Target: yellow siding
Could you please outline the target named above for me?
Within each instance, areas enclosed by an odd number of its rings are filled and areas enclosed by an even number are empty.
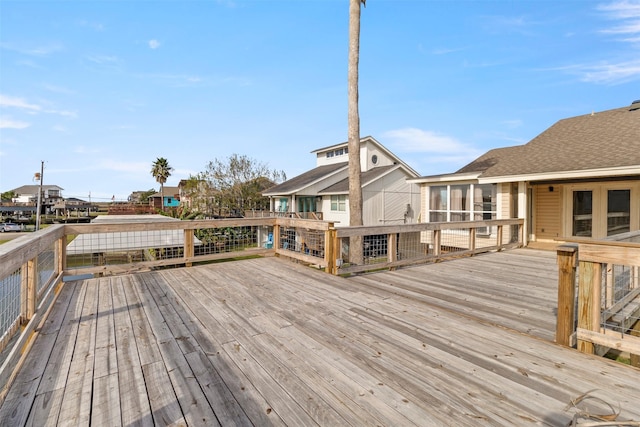
[[[562,236],[561,224],[562,212],[562,187],[558,185],[552,187],[554,191],[550,191],[550,186],[546,185],[538,185],[534,187],[535,212],[534,216],[535,220],[535,232],[536,240],[551,240],[556,239]]]

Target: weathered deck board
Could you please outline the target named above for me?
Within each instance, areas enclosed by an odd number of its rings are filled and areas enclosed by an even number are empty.
[[[566,404],[589,390],[622,411],[621,418],[640,420],[640,371],[636,369],[550,343],[555,326],[556,271],[554,254],[529,250],[518,250],[342,279],[282,259],[268,258],[87,280],[65,285],[52,315],[34,343],[35,351],[24,367],[0,410],[0,425],[116,425],[352,425],[462,425],[566,425],[574,413],[565,411]]]

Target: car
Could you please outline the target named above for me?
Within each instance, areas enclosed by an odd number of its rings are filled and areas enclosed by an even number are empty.
[[[13,231],[18,232],[22,231],[22,229],[21,225],[13,223],[4,223],[0,224],[0,232],[9,232]]]

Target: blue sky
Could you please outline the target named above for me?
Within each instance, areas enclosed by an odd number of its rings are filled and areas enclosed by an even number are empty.
[[[0,5],[0,190],[6,191],[29,183],[45,161],[44,184],[62,186],[64,196],[96,200],[125,199],[132,191],[159,188],[149,171],[155,158],[166,157],[174,169],[167,186],[204,170],[208,161],[244,154],[292,177],[316,166],[311,150],[347,141],[347,78],[348,0],[293,0],[57,1],[1,0]],[[371,135],[423,175],[453,172],[489,149],[526,143],[560,119],[625,106],[640,98],[640,0],[612,1],[500,1],[369,0],[362,12],[360,79],[361,136]]]

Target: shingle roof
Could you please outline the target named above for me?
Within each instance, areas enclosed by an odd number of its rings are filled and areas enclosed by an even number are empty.
[[[456,173],[482,171],[482,178],[493,177],[600,169],[620,167],[638,166],[640,172],[640,107],[637,103],[631,106],[595,113],[560,120],[528,143],[524,145],[491,150],[461,169]]]
[[[37,194],[40,187],[39,183],[34,185],[25,185],[11,190],[18,195],[23,194]],[[56,190],[63,190],[62,188],[56,185],[42,185],[43,191],[48,191],[49,189]]]
[[[373,168],[361,174],[361,184],[363,187],[369,183],[375,180],[388,172],[399,167],[398,165],[387,165],[389,166],[384,166]],[[349,179],[348,177],[320,191],[319,190],[319,194],[329,194],[344,193],[349,191]]]
[[[280,184],[263,191],[263,195],[286,195],[294,193],[342,169],[347,168],[348,164],[347,162],[341,162],[341,163],[319,166],[304,173],[288,180]]]

